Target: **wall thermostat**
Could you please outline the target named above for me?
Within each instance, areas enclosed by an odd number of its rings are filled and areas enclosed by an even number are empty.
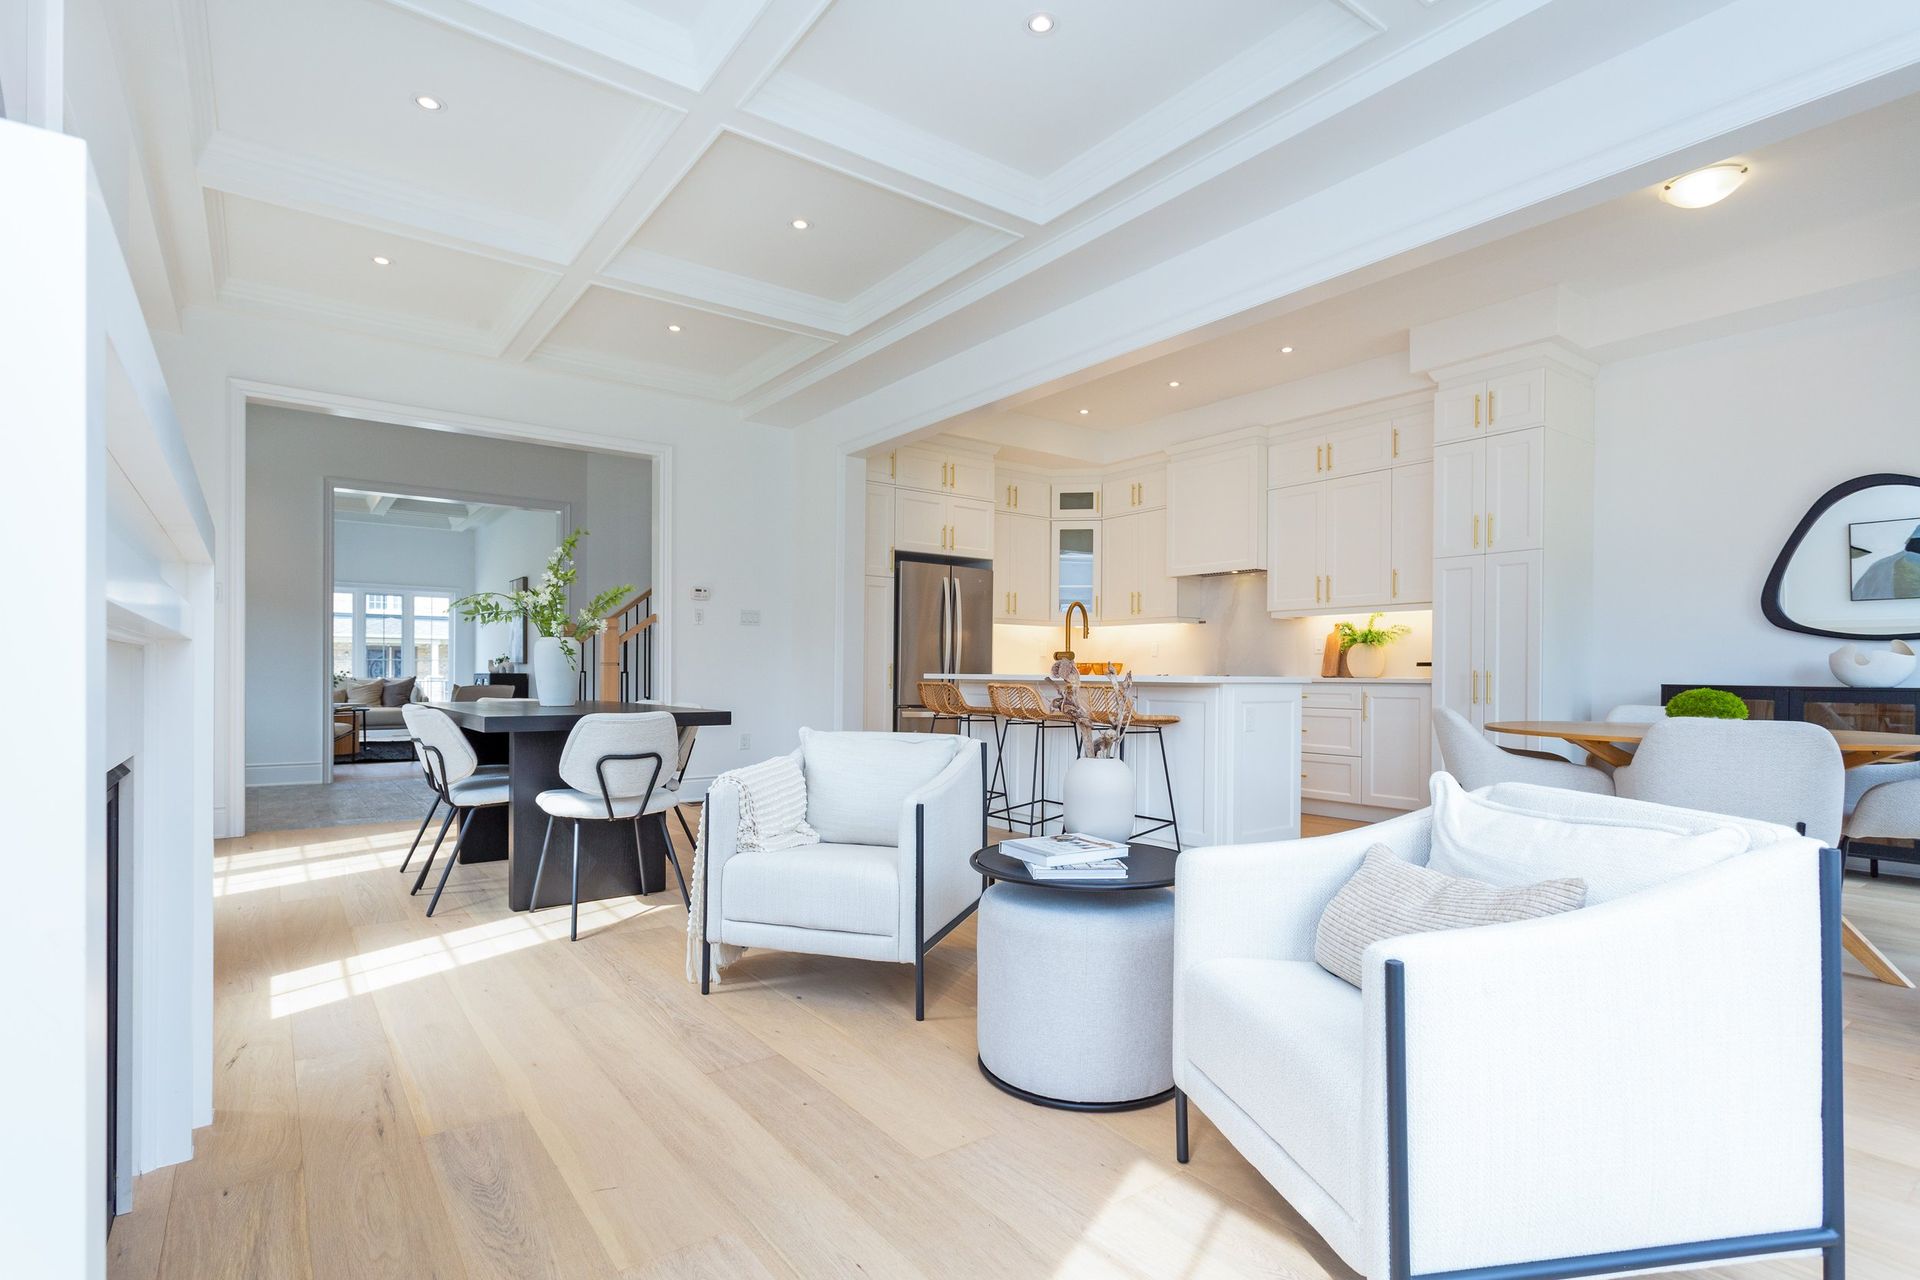
[[[694,586],[691,591],[692,599],[697,602],[704,602],[710,600],[711,596],[711,592],[710,588],[703,586]]]

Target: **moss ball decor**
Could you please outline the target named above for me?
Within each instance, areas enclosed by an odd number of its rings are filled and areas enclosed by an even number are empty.
[[[1741,698],[1727,691],[1710,688],[1697,688],[1678,693],[1666,704],[1667,717],[1687,717],[1744,720],[1749,718],[1749,708]]]

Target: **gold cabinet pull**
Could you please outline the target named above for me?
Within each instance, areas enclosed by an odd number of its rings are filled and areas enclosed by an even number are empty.
[[[1481,425],[1481,395],[1476,393],[1474,399],[1474,426],[1477,430]]]
[[[1472,688],[1471,699],[1473,704],[1477,705],[1480,701],[1480,676],[1477,670],[1472,673]]]
[[[1326,446],[1327,471],[1331,471],[1334,469],[1333,458],[1334,457],[1332,445],[1330,441]]]
[[[1017,615],[1018,611],[1018,596],[1016,591],[1013,596],[1013,610]]]
[[[1488,425],[1491,426],[1495,419],[1495,407],[1494,394],[1490,388],[1487,393],[1487,415]]]
[[[1321,581],[1320,576],[1316,574],[1315,579],[1315,595],[1316,603],[1321,602]]]
[[[1326,587],[1326,598],[1329,603],[1332,599],[1332,595],[1331,574],[1325,575]]]
[[[896,453],[890,450],[889,457],[889,475],[890,479],[897,478],[896,461]]]
[[[1398,428],[1392,428],[1392,441],[1391,456],[1395,458],[1399,457],[1400,447],[1400,434]]]
[[[1398,569],[1392,570],[1392,579],[1391,594],[1393,598],[1397,599],[1398,595]]]
[[[1488,512],[1486,518],[1486,545],[1490,550],[1494,545],[1494,516],[1492,512]]]
[[[1322,457],[1324,449],[1324,445],[1316,446],[1316,473],[1323,471]]]
[[[1363,723],[1369,719],[1370,707],[1370,695],[1363,691],[1362,714]]]
[[[1476,512],[1473,518],[1473,546],[1477,548],[1480,546],[1480,515]]]

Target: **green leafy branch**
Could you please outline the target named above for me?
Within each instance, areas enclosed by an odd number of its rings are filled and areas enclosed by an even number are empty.
[[[1343,652],[1357,644],[1375,647],[1384,647],[1409,634],[1412,628],[1403,624],[1395,624],[1385,627],[1375,627],[1375,622],[1384,615],[1377,611],[1369,616],[1364,627],[1357,628],[1350,622],[1343,620],[1336,625],[1340,640],[1340,647]]]
[[[626,599],[635,588],[629,583],[599,592],[578,614],[568,614],[568,597],[578,572],[574,557],[579,540],[589,532],[576,528],[552,551],[539,582],[524,591],[475,593],[453,602],[465,619],[485,624],[515,623],[525,618],[541,637],[562,639],[562,649],[571,663],[576,656],[572,641],[601,633],[606,628],[606,615]]]

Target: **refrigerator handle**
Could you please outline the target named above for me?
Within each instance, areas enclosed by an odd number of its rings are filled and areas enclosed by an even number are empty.
[[[954,647],[953,664],[949,674],[957,674],[961,672],[964,661],[964,629],[963,596],[956,578],[953,583],[954,611],[953,629],[954,633]]]
[[[939,637],[940,669],[943,674],[950,670],[951,626],[949,608],[949,591],[951,584],[951,575],[943,575],[940,580],[940,614],[938,630]]]

